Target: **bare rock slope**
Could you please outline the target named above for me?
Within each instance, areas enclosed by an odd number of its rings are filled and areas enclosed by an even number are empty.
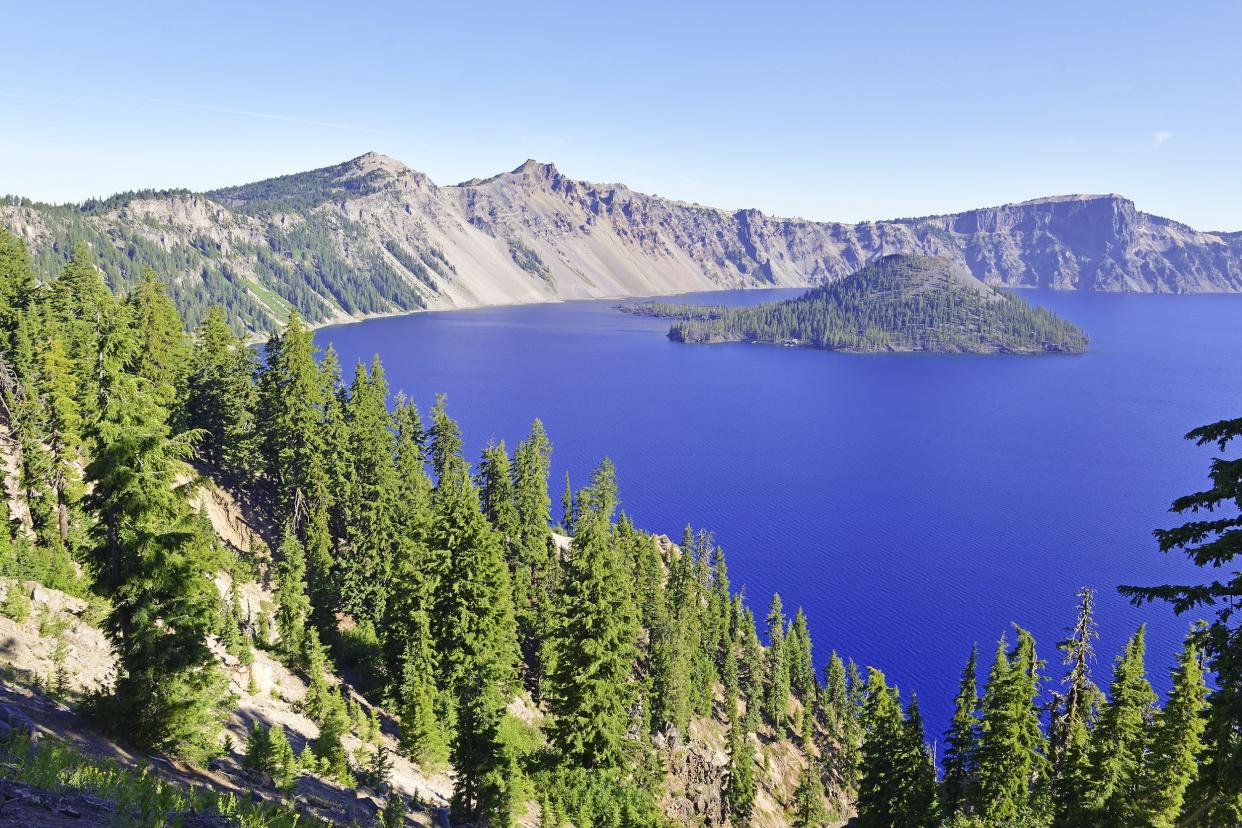
[[[1138,292],[1242,292],[1242,233],[1209,233],[1136,210],[1134,203],[1117,195],[1055,197],[949,215],[852,224],[770,217],[757,210],[724,211],[638,193],[621,184],[597,184],[571,179],[551,165],[528,161],[509,173],[444,187],[393,159],[371,152],[340,165],[201,194],[187,191],[138,192],[77,205],[52,206],[10,197],[0,203],[0,222],[26,239],[43,277],[53,277],[76,241],[89,244],[117,288],[132,285],[147,264],[171,281],[174,297],[193,323],[211,302],[225,303],[239,324],[253,330],[271,329],[294,308],[318,324],[414,310],[764,286],[810,286],[837,280],[881,256],[898,253],[942,256],[960,262],[986,284]]]

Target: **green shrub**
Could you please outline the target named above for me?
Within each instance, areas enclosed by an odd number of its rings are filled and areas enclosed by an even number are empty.
[[[19,623],[24,623],[29,617],[31,610],[31,603],[29,595],[24,584],[19,581],[13,581],[9,585],[5,600],[0,606],[0,613]]]

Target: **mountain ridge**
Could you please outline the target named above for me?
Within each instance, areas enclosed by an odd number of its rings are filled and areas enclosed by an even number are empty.
[[[1052,196],[956,213],[853,223],[770,216],[755,208],[727,210],[644,194],[619,183],[596,183],[570,178],[552,164],[529,159],[510,171],[445,187],[390,156],[369,152],[340,164],[201,193],[186,190],[140,191],[74,205],[47,205],[11,196],[0,201],[0,222],[26,240],[40,278],[53,279],[75,243],[90,244],[115,290],[128,289],[150,265],[169,282],[171,294],[193,324],[212,302],[226,305],[238,329],[271,330],[295,308],[312,323],[323,324],[407,311],[755,287],[810,287],[836,281],[883,256],[896,253],[945,257],[962,263],[977,278],[993,286],[1171,293],[1242,291],[1242,233],[1210,233],[1138,210],[1134,202],[1116,194]]]

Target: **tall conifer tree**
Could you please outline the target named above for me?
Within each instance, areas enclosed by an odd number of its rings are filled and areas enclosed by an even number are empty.
[[[1178,825],[1184,812],[1187,792],[1198,777],[1198,759],[1204,748],[1202,738],[1206,724],[1207,689],[1196,643],[1197,637],[1193,632],[1185,643],[1172,674],[1172,689],[1163,710],[1159,714],[1141,774],[1138,789],[1138,807],[1145,825],[1155,828],[1173,828]]]
[[[1144,664],[1145,642],[1145,628],[1140,626],[1115,663],[1108,701],[1101,712],[1094,734],[1091,755],[1091,804],[1094,824],[1119,828],[1137,824],[1139,818],[1138,789],[1143,760],[1146,753],[1150,734],[1149,728],[1157,698],[1146,677]]]
[[[547,698],[554,717],[549,735],[560,757],[584,769],[624,767],[626,759],[625,737],[636,692],[631,678],[635,660],[636,618],[628,576],[620,564],[611,531],[612,511],[615,507],[615,484],[611,463],[604,462],[597,470],[592,484],[580,499],[576,533],[564,576],[561,610],[552,638],[554,658],[547,680]]]
[[[954,704],[954,712],[947,732],[940,800],[944,815],[948,818],[963,812],[969,801],[970,785],[975,769],[979,735],[977,669],[978,649],[975,645],[963,671]]]

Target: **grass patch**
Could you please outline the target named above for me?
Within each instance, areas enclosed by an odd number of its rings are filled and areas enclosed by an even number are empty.
[[[16,736],[0,746],[0,777],[62,793],[80,793],[104,800],[113,807],[115,815],[110,823],[119,828],[176,828],[188,822],[193,815],[218,815],[226,824],[242,828],[328,828],[328,824],[279,804],[257,803],[226,793],[219,793],[198,787],[177,785],[146,770],[136,770],[111,760],[92,758],[62,742],[47,738],[35,743],[24,737]]]

